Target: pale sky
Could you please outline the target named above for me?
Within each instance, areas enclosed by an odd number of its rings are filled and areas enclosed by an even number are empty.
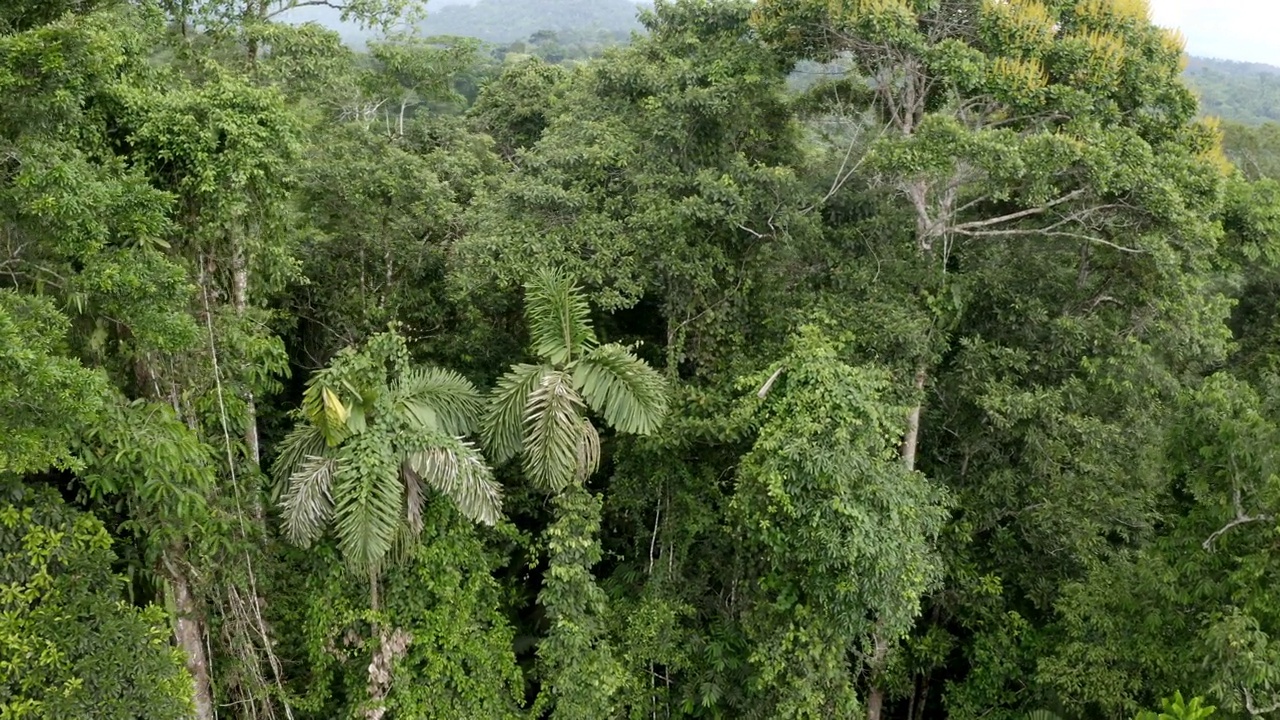
[[[1186,37],[1188,53],[1195,55],[1226,59],[1267,63],[1280,66],[1280,0],[1150,0],[1153,18],[1157,25],[1180,28]]]

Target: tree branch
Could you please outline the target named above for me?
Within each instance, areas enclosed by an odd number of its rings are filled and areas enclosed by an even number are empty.
[[[1039,215],[1052,208],[1075,199],[1084,194],[1084,189],[1080,189],[1036,207],[984,220],[972,221],[959,224],[950,229],[954,232],[963,232],[967,230],[984,228],[1031,216]]]
[[[1238,526],[1255,522],[1261,522],[1273,520],[1273,516],[1268,514],[1262,514],[1254,516],[1246,513],[1243,508],[1240,490],[1236,487],[1233,494],[1233,505],[1236,512],[1236,517],[1208,537],[1202,545],[1205,550],[1212,551],[1213,542],[1223,534]],[[1277,707],[1272,709],[1280,709],[1280,702]]]
[[[1245,698],[1245,706],[1250,715],[1254,717],[1271,713],[1280,710],[1280,701],[1275,702],[1271,706],[1264,708],[1259,708],[1254,704],[1254,700],[1251,693],[1248,688],[1242,686],[1243,694]]]

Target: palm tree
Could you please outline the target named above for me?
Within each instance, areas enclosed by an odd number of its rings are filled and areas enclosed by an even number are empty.
[[[282,501],[285,531],[290,540],[305,547],[317,539],[332,521],[341,551],[350,568],[370,574],[373,605],[377,607],[376,578],[392,547],[407,547],[422,531],[422,509],[429,488],[452,499],[463,515],[474,521],[492,525],[501,511],[501,491],[481,453],[465,436],[472,431],[482,409],[481,395],[467,379],[448,369],[410,367],[405,339],[393,331],[374,336],[362,350],[346,349],[311,379],[304,394],[300,423],[287,437],[273,469],[278,483],[286,487]]]
[[[623,345],[599,343],[590,325],[588,304],[569,276],[548,270],[526,285],[525,312],[537,364],[517,364],[500,380],[491,395],[482,433],[490,458],[499,463],[521,454],[525,473],[534,484],[553,494],[555,521],[547,531],[548,565],[539,599],[551,627],[538,648],[541,688],[539,703],[548,697],[553,704],[549,717],[585,717],[583,713],[608,707],[617,688],[618,666],[603,624],[604,594],[591,577],[591,567],[600,559],[598,532],[600,504],[583,485],[599,466],[601,438],[587,415],[588,409],[600,414],[608,425],[621,432],[648,435],[660,425],[668,409],[663,378]]]
[[[574,481],[581,483],[597,470],[600,454],[599,432],[585,414],[588,408],[602,415],[607,424],[620,432],[647,435],[657,428],[667,413],[666,387],[660,375],[622,344],[599,344],[590,323],[588,303],[570,277],[558,271],[545,271],[526,285],[526,316],[534,352],[541,364],[517,364],[500,380],[492,394],[481,433],[491,459],[497,464],[522,454],[524,471],[530,480],[547,491],[558,493]]]

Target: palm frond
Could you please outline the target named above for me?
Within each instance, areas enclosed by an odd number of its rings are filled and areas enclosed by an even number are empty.
[[[412,529],[407,522],[402,521],[398,524],[392,540],[391,547],[388,552],[385,559],[388,565],[401,565],[411,558],[414,551],[417,547],[421,531]]]
[[[412,468],[407,457],[401,472],[405,482],[405,498],[407,527],[415,536],[421,533],[423,526],[423,509],[425,502],[425,491],[420,477]]]
[[[572,379],[564,371],[552,371],[545,374],[529,398],[525,413],[526,443],[524,450],[524,468],[528,478],[537,485],[554,492],[560,491],[577,477],[579,452],[582,441],[584,404],[574,389]]]
[[[644,435],[655,431],[665,417],[667,410],[667,396],[665,383],[659,374],[622,345],[608,344],[594,349],[574,367],[574,383],[592,408],[603,415],[607,423],[618,431]]]
[[[288,490],[292,476],[309,456],[326,456],[328,445],[321,430],[312,424],[303,422],[290,431],[280,445],[279,453],[273,462],[271,475],[273,480],[272,497],[273,502],[280,497],[282,493]]]
[[[356,571],[379,568],[391,545],[397,526],[401,521],[404,487],[390,440],[379,433],[365,433],[354,437],[340,451],[338,469],[334,476],[333,491],[335,525],[340,548],[348,564]]]
[[[577,478],[579,482],[584,482],[598,470],[601,454],[601,446],[599,434],[589,419],[583,417],[582,422],[583,429],[578,448],[577,469]]]
[[[344,403],[335,388],[335,384],[340,387],[341,383],[336,383],[338,376],[331,367],[318,371],[308,382],[303,394],[302,411],[306,419],[317,428],[330,446],[338,446],[349,433],[346,423],[350,415],[350,407]]]
[[[491,395],[482,428],[482,439],[491,460],[495,463],[503,463],[521,452],[524,440],[525,412],[529,397],[538,386],[543,376],[553,369],[542,365],[517,364],[499,380]]]
[[[493,479],[491,470],[478,450],[473,444],[457,438],[440,437],[407,456],[408,474],[453,500],[460,512],[470,520],[488,525],[495,525],[501,511],[501,486]],[[418,508],[420,528],[421,497]]]
[[[595,336],[590,323],[590,310],[586,299],[575,285],[571,277],[561,271],[545,271],[538,274],[526,287],[525,311],[535,354],[555,364],[564,364],[588,351],[595,343]]]
[[[472,432],[482,409],[481,396],[473,384],[459,373],[441,368],[429,367],[411,369],[404,372],[395,384],[393,391],[395,405],[414,419],[420,426],[451,435],[462,435]]]
[[[306,548],[323,533],[325,523],[333,512],[332,483],[337,467],[337,461],[333,458],[309,454],[290,477],[288,488],[281,503],[282,507],[285,533],[290,541]]]

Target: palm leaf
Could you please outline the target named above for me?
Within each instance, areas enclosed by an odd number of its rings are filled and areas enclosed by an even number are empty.
[[[601,451],[600,437],[596,429],[589,419],[583,417],[582,422],[583,428],[578,448],[577,467],[577,478],[579,482],[583,482],[596,472],[599,466]]]
[[[391,545],[397,526],[401,520],[404,488],[391,442],[382,433],[365,433],[353,437],[340,451],[338,468],[333,481],[333,491],[335,526],[340,548],[349,565],[355,570],[379,569]]]
[[[292,477],[309,456],[321,456],[326,454],[328,445],[320,429],[309,423],[301,423],[290,432],[281,443],[279,452],[272,466],[272,477],[274,481],[273,493],[273,501],[289,488]]]
[[[420,426],[450,435],[462,435],[472,432],[482,408],[481,396],[472,383],[461,375],[453,371],[433,367],[407,370],[397,381],[393,390],[393,400],[396,406],[415,420]]]
[[[579,449],[582,443],[584,406],[573,386],[572,379],[564,371],[552,371],[543,375],[537,388],[529,396],[525,414],[526,432],[526,443],[524,451],[524,468],[527,475],[534,483],[554,492],[564,489],[578,474]]]
[[[543,376],[553,370],[549,366],[519,364],[514,366],[511,371],[501,378],[491,395],[482,430],[482,440],[493,463],[502,463],[517,455],[522,449],[524,438],[524,419],[529,397],[539,385]]]
[[[334,388],[338,376],[332,367],[320,370],[310,379],[304,392],[302,406],[303,414],[320,432],[331,447],[337,447],[349,433],[346,423],[350,415],[350,407],[344,403]]]
[[[331,491],[333,478],[337,469],[337,461],[333,458],[309,454],[297,468],[289,480],[289,485],[282,501],[285,534],[291,541],[306,548],[321,535],[325,524],[332,512],[333,503]]]
[[[495,525],[501,511],[501,486],[493,480],[491,470],[473,444],[456,438],[441,437],[432,440],[430,444],[407,456],[406,463],[409,472],[405,474],[415,482],[419,479],[427,485],[453,500],[460,512],[470,520],[488,525]],[[418,527],[421,527],[421,505],[423,499],[420,493],[410,499],[417,503],[417,510],[411,504],[409,511],[412,519],[416,511]]]
[[[555,364],[564,364],[588,351],[596,343],[589,319],[589,306],[585,298],[574,285],[571,277],[559,271],[545,271],[537,275],[534,280],[526,285],[526,315],[535,354]]]
[[[643,435],[653,432],[661,423],[667,413],[667,399],[664,381],[659,374],[623,346],[616,344],[607,344],[594,349],[574,367],[574,383],[592,408],[603,415],[607,423],[618,431]]]

